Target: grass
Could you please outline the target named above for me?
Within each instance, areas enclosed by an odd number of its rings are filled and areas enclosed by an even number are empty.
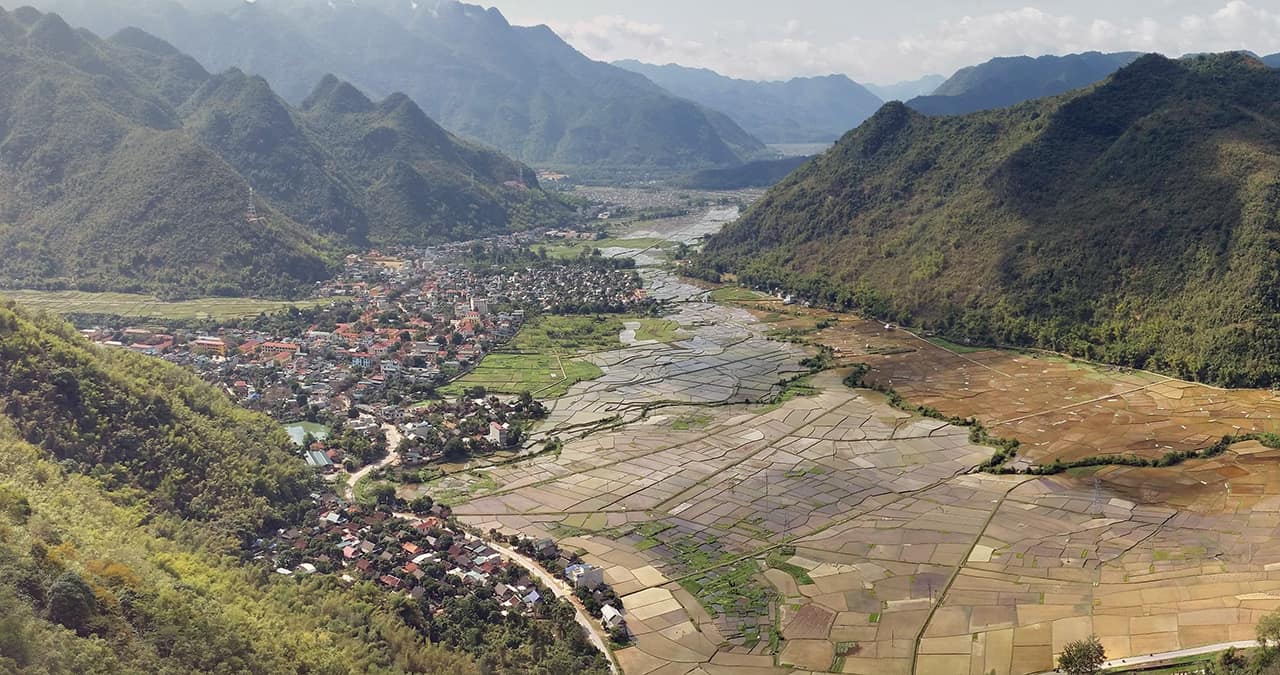
[[[726,287],[713,290],[710,295],[712,301],[721,303],[742,302],[747,302],[763,300],[772,298],[769,295],[749,289],[737,287]]]
[[[925,338],[927,341],[937,346],[957,354],[965,354],[983,351],[987,350],[987,348],[959,344],[945,339],[941,337],[933,336]]]
[[[455,474],[442,479],[437,483],[427,487],[426,492],[431,495],[435,502],[448,506],[453,506],[498,489],[499,483],[488,473],[473,471],[463,474]],[[447,483],[448,487],[438,487]]]
[[[676,334],[679,329],[679,323],[671,320],[648,318],[638,319],[641,326],[637,329],[635,338],[638,342],[651,340],[664,343],[672,342],[677,338]]]
[[[623,318],[610,316],[570,316],[548,315],[537,318],[524,327],[507,346],[486,356],[473,371],[439,390],[443,396],[457,396],[467,388],[481,386],[495,393],[515,394],[527,391],[541,398],[554,398],[564,395],[574,384],[599,377],[603,372],[592,363],[572,356],[591,352],[619,348],[618,337],[623,328]]]
[[[691,413],[677,417],[672,423],[672,429],[678,431],[686,431],[705,428],[713,419],[710,415],[697,413]]]
[[[184,301],[166,302],[152,296],[125,293],[103,292],[14,290],[0,293],[24,305],[63,315],[74,314],[102,314],[143,319],[194,320],[211,320],[220,321],[244,318],[277,311],[291,306],[308,307],[325,304],[332,301],[325,299],[315,299],[292,302],[249,298],[208,298]]]
[[[549,258],[561,260],[574,259],[580,256],[583,250],[619,248],[633,250],[643,250],[672,244],[666,240],[657,238],[608,238],[599,240],[565,242],[545,246]]]
[[[780,551],[772,554],[766,560],[769,567],[783,571],[793,578],[798,585],[811,585],[814,583],[807,571],[803,568],[788,562],[787,559],[791,556]]]

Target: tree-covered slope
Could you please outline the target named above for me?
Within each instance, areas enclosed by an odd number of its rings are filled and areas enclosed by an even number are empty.
[[[477,672],[468,659],[430,645],[374,595],[362,599],[329,577],[284,583],[263,565],[241,561],[241,544],[265,529],[295,521],[308,504],[314,478],[279,427],[269,419],[237,409],[224,396],[177,367],[124,351],[105,351],[87,344],[71,327],[46,317],[28,314],[0,300],[0,673],[226,673]]]
[[[913,98],[906,103],[912,109],[931,115],[954,115],[1008,106],[1033,99],[1056,95],[1098,82],[1139,57],[1139,52],[1110,53],[1088,52],[1061,56],[1044,56],[1033,58],[1025,56],[996,58],[982,64],[961,69],[943,83],[930,95]]]
[[[1046,347],[1116,363],[1157,369],[1214,383],[1267,385],[1280,377],[1280,202],[1280,73],[1243,54],[1229,54],[1172,61],[1156,55],[1145,56],[1094,88],[1003,109],[955,117],[926,117],[900,104],[889,104],[823,156],[799,169],[708,244],[703,263],[713,271],[734,271],[751,284],[787,286],[814,298],[974,341]]]
[[[100,32],[110,33],[132,24],[166,39],[214,70],[236,67],[262,75],[290,102],[301,102],[325,73],[333,73],[378,97],[403,91],[446,128],[496,147],[523,161],[554,165],[662,169],[734,164],[764,150],[763,145],[727,118],[671,94],[638,75],[586,58],[545,27],[512,27],[498,11],[450,1],[413,3],[385,0],[366,2],[214,2],[192,10],[167,0],[144,0],[108,10],[97,0],[44,0],[40,3]]]
[[[18,285],[67,285],[134,290],[162,290],[172,294],[218,293],[248,288],[262,292],[285,293],[327,274],[328,244],[295,222],[263,205],[264,220],[255,228],[245,228],[244,216],[249,184],[216,154],[184,132],[177,114],[145,71],[134,70],[119,54],[134,48],[109,44],[85,32],[74,31],[58,17],[30,11],[7,13],[0,12],[0,57],[6,62],[0,81],[0,233],[0,282]]]
[[[530,169],[493,151],[463,141],[444,131],[404,95],[391,96],[379,108],[333,76],[323,79],[305,112],[289,106],[263,79],[232,70],[214,76],[172,46],[138,29],[128,29],[105,41],[30,8],[0,15],[0,56],[8,59],[0,87],[0,250],[0,286],[59,287],[157,292],[165,295],[292,294],[327,275],[336,250],[373,244],[435,243],[542,225],[560,225],[573,215],[569,207],[542,191]],[[251,186],[260,219],[250,223],[246,213]]]
[[[751,134],[767,143],[812,143],[833,141],[872,115],[882,104],[881,100],[861,85],[842,75],[795,78],[786,81],[760,82],[729,78],[707,69],[688,68],[674,64],[655,65],[630,60],[615,62],[616,66],[641,74],[674,94],[727,114]]]

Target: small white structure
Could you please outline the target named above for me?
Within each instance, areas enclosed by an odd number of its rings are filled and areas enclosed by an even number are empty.
[[[612,630],[623,624],[625,621],[621,612],[608,604],[602,606],[602,624],[608,629]]]

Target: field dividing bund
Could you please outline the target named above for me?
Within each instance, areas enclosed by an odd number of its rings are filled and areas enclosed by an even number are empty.
[[[106,292],[13,290],[0,292],[0,297],[8,297],[25,306],[41,309],[58,315],[83,314],[96,314],[145,319],[190,320],[229,320],[245,318],[278,311],[291,306],[308,307],[326,304],[330,300],[320,299],[285,301],[250,298],[208,298],[180,301],[164,301],[152,296],[137,294]]]

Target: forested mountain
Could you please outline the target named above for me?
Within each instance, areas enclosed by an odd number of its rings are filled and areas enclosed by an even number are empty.
[[[194,672],[478,672],[467,658],[430,645],[381,603],[359,601],[336,583],[319,579],[281,585],[266,568],[238,561],[241,543],[263,529],[298,518],[312,488],[312,473],[292,451],[287,435],[267,418],[235,408],[225,397],[175,366],[124,351],[98,351],[61,322],[23,313],[0,301],[0,528],[0,672],[57,673]]]
[[[158,38],[130,28],[107,40],[70,28],[60,17],[26,8],[0,14],[0,56],[6,63],[0,86],[0,239],[0,285],[148,291],[172,296],[243,293],[290,294],[327,275],[339,249],[386,243],[423,243],[474,236],[539,223],[556,224],[570,215],[568,208],[542,192],[528,167],[449,135],[402,94],[376,105],[333,77],[322,80],[307,110],[290,108],[263,80],[234,70],[215,76]],[[251,186],[257,190],[255,223],[247,218]]]
[[[880,99],[862,86],[843,75],[795,78],[785,81],[762,82],[728,78],[708,69],[690,68],[674,64],[653,65],[631,60],[615,62],[616,66],[641,74],[668,91],[729,115],[749,133],[767,143],[813,143],[833,141],[872,115],[883,104]]]
[[[868,84],[863,85],[871,92],[884,101],[905,101],[920,96],[926,96],[931,94],[947,79],[940,75],[926,75],[916,80],[904,81],[886,85]]]
[[[1056,95],[1100,81],[1140,57],[1138,52],[1110,53],[1089,52],[1062,56],[1043,56],[1036,58],[1024,56],[996,58],[982,64],[961,69],[940,85],[931,95],[916,97],[906,102],[913,109],[929,115],[952,115],[1008,106],[1032,99]]]
[[[94,347],[59,320],[26,312],[0,298],[0,586],[0,672],[41,674],[198,673],[341,673],[542,674],[607,672],[607,659],[586,640],[568,604],[548,603],[544,616],[506,615],[493,597],[462,587],[439,569],[440,583],[426,576],[427,601],[380,590],[370,578],[344,582],[323,564],[316,574],[281,575],[257,556],[259,537],[274,538],[278,528],[308,531],[320,512],[311,492],[324,490],[277,422],[235,407],[226,396],[179,367],[128,351]]]
[[[427,2],[376,0],[356,3],[297,0],[250,3],[240,1],[192,3],[190,9],[170,0],[140,0],[125,7],[107,7],[95,0],[39,0],[41,5],[105,34],[133,24],[170,41],[213,70],[235,67],[262,75],[291,102],[300,103],[324,74],[332,73],[377,96],[402,91],[424,107],[425,113],[451,130],[487,143],[525,161],[549,165],[665,169],[735,164],[763,151],[763,145],[723,115],[672,95],[640,75],[585,58],[546,27],[512,27],[498,11],[446,0]]]
[[[740,166],[702,170],[689,175],[682,183],[689,188],[707,190],[732,190],[756,187],[770,187],[810,160],[811,156],[796,156],[772,160],[760,160],[744,164]]]
[[[810,297],[971,341],[1046,347],[1119,364],[1156,369],[1224,385],[1269,385],[1280,377],[1280,202],[1280,73],[1241,53],[1172,60],[1148,54],[1096,87],[1002,109],[954,117],[927,117],[893,102],[828,152],[786,178],[736,222],[709,241],[702,263],[708,273],[733,271],[750,284],[787,287]]]

